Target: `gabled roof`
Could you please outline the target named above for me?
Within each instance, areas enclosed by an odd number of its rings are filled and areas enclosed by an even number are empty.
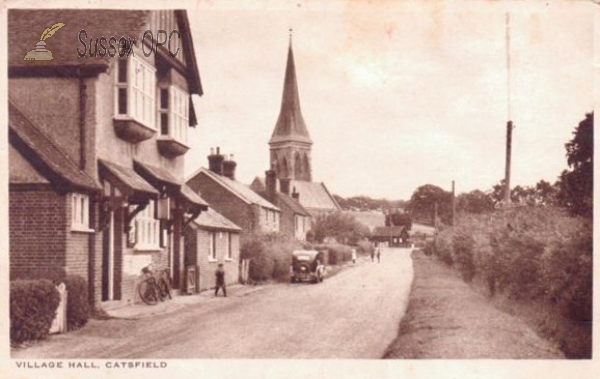
[[[294,189],[300,194],[299,201],[302,206],[306,208],[330,210],[341,210],[341,209],[335,200],[331,195],[323,183],[310,182],[306,181],[292,180],[290,184],[290,190]]]
[[[287,206],[296,214],[304,216],[310,216],[310,213],[295,199],[283,193],[279,192],[275,195],[277,196],[278,204],[281,208],[281,203],[283,203]]]
[[[404,226],[385,226],[381,227],[375,227],[372,233],[372,236],[388,237],[393,236],[401,236],[404,230]]]
[[[47,136],[31,122],[9,101],[9,141],[39,172],[50,180],[55,186],[62,187],[95,191],[102,190],[98,182],[78,167],[78,164],[74,161]]]
[[[269,144],[292,141],[312,144],[310,137],[301,112],[295,65],[293,54],[291,39],[290,39],[282,98],[280,113],[274,130],[270,140]]]
[[[247,186],[239,181],[233,180],[227,177],[219,175],[203,167],[201,167],[197,172],[190,176],[186,183],[188,183],[193,178],[199,175],[204,175],[218,184],[248,204],[256,204],[260,206],[278,211],[280,211],[280,209],[266,200]]]
[[[202,227],[212,229],[222,230],[237,231],[241,231],[242,229],[234,223],[213,209],[209,207],[208,210],[203,212],[193,221],[192,225],[198,227]]]

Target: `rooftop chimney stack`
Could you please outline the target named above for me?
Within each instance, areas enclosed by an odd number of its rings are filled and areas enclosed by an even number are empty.
[[[275,171],[271,169],[265,172],[265,179],[266,191],[267,197],[269,201],[273,202],[275,198],[275,194],[277,190],[277,175]]]
[[[225,176],[232,180],[235,180],[235,172],[237,164],[234,160],[233,154],[230,154],[222,163],[222,170],[223,176]]]
[[[297,200],[298,202],[300,194],[297,192],[295,187],[294,186],[292,192],[291,197]]]
[[[209,165],[209,170],[219,175],[222,175],[222,168],[224,157],[224,156],[220,154],[220,149],[218,146],[216,149],[216,153],[214,153],[214,149],[212,148],[211,147],[210,154],[208,157]]]
[[[289,196],[290,194],[290,185],[291,179],[289,178],[283,178],[281,179],[280,180],[280,191],[285,194]]]

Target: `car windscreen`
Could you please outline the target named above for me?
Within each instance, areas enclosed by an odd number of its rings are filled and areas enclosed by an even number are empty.
[[[311,257],[307,255],[297,255],[296,258],[298,261],[310,261],[311,259]]]

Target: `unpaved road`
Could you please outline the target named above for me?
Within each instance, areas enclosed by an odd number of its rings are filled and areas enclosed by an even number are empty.
[[[381,358],[389,344],[396,338],[399,322],[405,311],[413,274],[410,249],[385,249],[380,263],[365,262],[349,268],[319,284],[282,284],[242,297],[214,298],[207,302],[191,305],[170,313],[137,320],[116,319],[104,321],[94,321],[82,330],[55,337],[25,349],[12,351],[12,358],[324,358]]]

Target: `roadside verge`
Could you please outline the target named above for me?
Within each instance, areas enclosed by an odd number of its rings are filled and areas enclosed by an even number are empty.
[[[414,251],[412,255],[414,271],[414,277],[406,313],[400,324],[397,337],[384,354],[385,359],[473,359],[564,359],[564,355],[556,347],[533,332],[522,320],[494,308],[485,297],[473,291],[455,272],[419,251]]]

